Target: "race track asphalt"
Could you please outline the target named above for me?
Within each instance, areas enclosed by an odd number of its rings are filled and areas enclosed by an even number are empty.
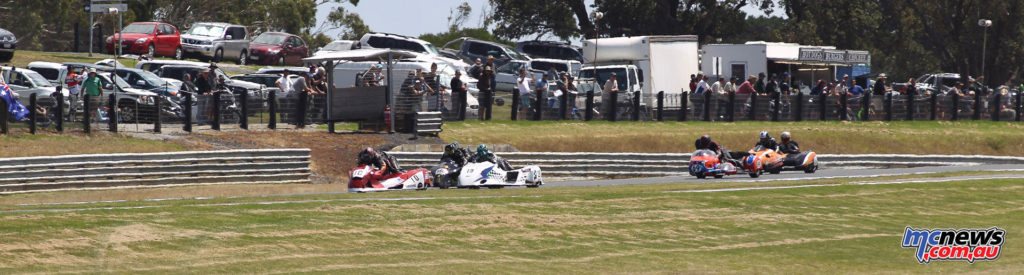
[[[688,183],[703,182],[707,183],[724,182],[754,182],[796,180],[807,180],[841,178],[867,178],[883,176],[889,176],[951,172],[976,171],[1024,171],[1024,165],[974,165],[972,166],[928,166],[908,168],[891,168],[885,169],[881,168],[859,169],[820,169],[816,173],[808,174],[801,171],[788,171],[777,174],[765,174],[757,178],[752,178],[743,173],[727,176],[721,179],[710,178],[702,179],[687,175],[660,177],[608,180],[578,180],[551,182],[545,182],[545,187],[580,186],[602,186],[636,184],[679,183]]]

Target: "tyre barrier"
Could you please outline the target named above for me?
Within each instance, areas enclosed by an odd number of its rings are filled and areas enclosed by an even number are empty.
[[[684,175],[688,174],[690,153],[595,153],[573,152],[506,152],[497,154],[507,160],[513,167],[521,167],[527,165],[539,165],[545,176],[572,177],[652,177]],[[961,155],[908,155],[886,154],[817,154],[821,167],[855,166],[853,165],[868,166],[900,165],[911,166],[942,166],[996,164],[1024,164],[1024,157]],[[400,165],[407,168],[420,167],[429,168],[439,162],[441,152],[387,152],[398,159]]]
[[[309,183],[310,169],[310,149],[259,149],[255,150],[233,150],[127,154],[100,154],[12,158],[0,159],[0,194],[82,189],[107,189],[191,185],[282,183]]]

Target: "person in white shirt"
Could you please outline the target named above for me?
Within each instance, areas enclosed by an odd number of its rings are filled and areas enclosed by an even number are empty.
[[[277,80],[276,83],[277,87],[281,90],[279,96],[285,95],[292,92],[292,87],[293,85],[291,81],[289,81],[290,72],[287,68],[283,73],[282,77]]]
[[[713,94],[717,95],[721,94],[725,94],[725,90],[724,92],[722,85],[723,87],[725,80],[724,78],[720,78],[719,81],[712,83],[710,88],[713,93]]]
[[[533,81],[527,73],[525,69],[520,69],[520,73],[517,79],[517,85],[520,95],[520,113],[525,114],[524,110],[529,110],[531,106],[531,84]]]
[[[709,90],[709,86],[707,82],[707,79],[702,73],[697,75],[697,79],[699,79],[696,90],[695,89],[695,94],[701,94],[708,91]]]

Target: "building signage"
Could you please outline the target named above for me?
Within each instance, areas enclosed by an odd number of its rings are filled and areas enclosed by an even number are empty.
[[[846,53],[845,51],[835,50],[826,50],[822,51],[824,59],[823,60],[827,62],[844,62],[846,58]]]
[[[799,52],[799,61],[819,62],[836,63],[840,63],[861,64],[870,62],[870,54],[866,51],[855,51],[833,50],[829,50],[818,48],[801,48]]]
[[[847,51],[846,58],[846,62],[859,64],[866,63],[870,63],[870,54],[866,51]]]
[[[804,61],[823,61],[824,59],[823,53],[822,49],[818,48],[801,48],[800,51],[799,60]]]

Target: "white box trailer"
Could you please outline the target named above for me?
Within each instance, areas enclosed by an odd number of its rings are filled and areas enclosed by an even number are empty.
[[[643,36],[612,38],[591,39],[583,41],[584,70],[595,65],[601,67],[617,65],[635,65],[639,70],[637,74],[639,88],[642,92],[641,97],[641,104],[649,105],[655,101],[657,92],[663,91],[668,95],[677,95],[689,89],[689,75],[699,73],[699,52],[698,37],[694,35],[678,35],[676,36]],[[630,92],[635,88],[629,87]],[[598,81],[603,83],[604,79]]]

